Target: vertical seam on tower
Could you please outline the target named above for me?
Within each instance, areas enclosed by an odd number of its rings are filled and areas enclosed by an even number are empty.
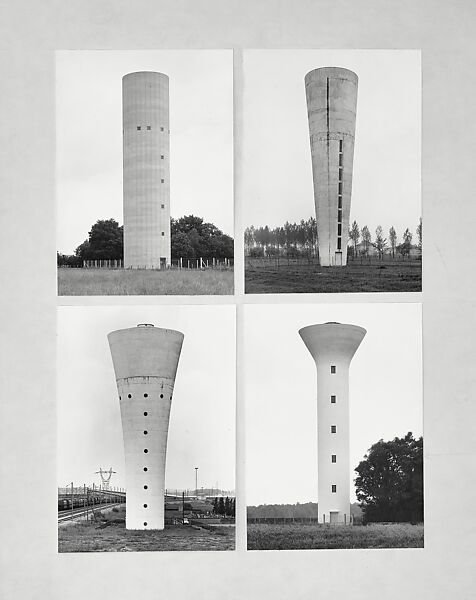
[[[329,264],[331,261],[331,242],[330,238],[331,232],[330,202],[330,129],[329,106],[329,76],[326,79],[326,109],[327,131],[327,192],[328,214],[328,248]]]

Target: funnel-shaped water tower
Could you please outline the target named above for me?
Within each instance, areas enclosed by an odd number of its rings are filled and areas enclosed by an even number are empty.
[[[124,267],[138,269],[155,269],[164,268],[170,265],[171,255],[170,210],[170,142],[169,119],[169,79],[167,75],[155,72],[136,72],[125,75],[122,80],[123,92],[123,201],[124,223]]]
[[[317,372],[318,463],[318,499],[319,523],[350,523],[350,476],[349,453],[349,368],[352,359],[366,333],[366,329],[353,325],[334,323],[327,323],[303,327],[299,333],[315,361]]]
[[[175,378],[184,336],[178,331],[156,328],[152,325],[139,325],[134,328],[113,331],[108,336],[119,396],[123,433],[125,456],[127,497],[126,510],[126,529],[164,529],[164,503],[166,454],[169,418]]]
[[[333,67],[326,67],[313,70],[306,75],[305,81],[314,188],[314,195],[318,234],[320,266],[345,266],[347,262],[347,249],[351,196],[357,97],[358,77],[354,72],[343,68]]]

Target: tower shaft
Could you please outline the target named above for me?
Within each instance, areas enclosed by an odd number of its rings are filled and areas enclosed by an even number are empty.
[[[145,326],[139,327],[111,332],[108,336],[115,372],[121,412],[125,457],[127,497],[126,512],[126,529],[164,529],[164,505],[166,454],[169,421],[175,377],[184,335],[176,331]]]
[[[152,72],[138,72],[125,75],[122,80],[123,92],[123,200],[124,222],[124,268],[164,268],[170,264],[171,254],[170,219],[170,139],[169,116],[169,81],[166,74]]]
[[[357,75],[350,70],[334,67],[326,67],[313,70],[306,75],[305,82],[312,164],[320,264],[324,266],[345,266],[347,262],[347,249],[351,196],[358,80]]]

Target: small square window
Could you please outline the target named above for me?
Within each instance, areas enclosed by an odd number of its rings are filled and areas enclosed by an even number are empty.
[[[141,126],[137,126],[137,131],[140,131],[141,130]]]
[[[161,127],[160,130],[162,133],[164,131],[164,127]]]
[[[164,183],[165,180],[163,179],[161,179],[161,183]]]
[[[164,159],[164,155],[161,155],[160,159],[161,157],[162,161]]]
[[[165,232],[161,232],[161,235],[164,236],[165,236]]]
[[[332,485],[332,493],[336,493],[337,489],[337,486],[336,485]]]
[[[335,365],[331,365],[330,370],[331,374],[335,374],[336,372],[336,367]]]
[[[165,207],[165,205],[163,204],[161,204],[161,209],[164,209]]]
[[[331,403],[336,403],[336,395],[331,395],[331,400],[330,398]]]
[[[332,455],[331,456],[331,461],[332,463],[336,463],[336,455],[334,454]]]
[[[149,130],[151,130],[151,126],[149,124],[147,127],[147,130],[151,131]]]
[[[331,425],[331,433],[336,433],[336,425]]]

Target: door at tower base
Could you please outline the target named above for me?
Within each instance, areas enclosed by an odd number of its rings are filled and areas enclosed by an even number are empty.
[[[314,196],[318,235],[320,266],[345,266],[347,262],[347,248],[351,197],[358,77],[351,70],[335,67],[325,67],[313,70],[306,75],[305,82],[314,189]]]
[[[120,405],[124,445],[126,473],[126,529],[164,529],[164,507],[166,455],[169,420],[175,378],[184,336],[178,331],[156,328],[152,325],[140,325],[134,328],[113,331],[108,336],[115,373]]]

